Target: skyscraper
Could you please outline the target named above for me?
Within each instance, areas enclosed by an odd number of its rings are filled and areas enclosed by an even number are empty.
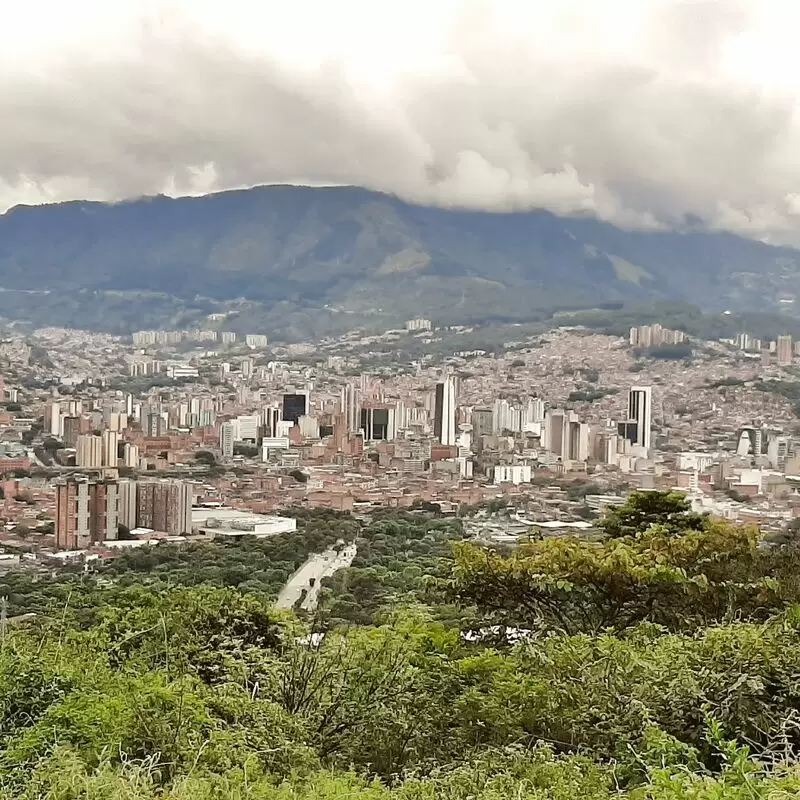
[[[456,444],[456,416],[457,412],[456,399],[457,393],[456,378],[449,374],[444,381],[436,384],[434,411],[434,434],[441,444],[452,446]]]
[[[652,404],[652,387],[646,386],[635,386],[630,389],[629,395],[628,412],[629,421],[636,422],[636,440],[631,443],[649,450],[651,446]]]
[[[568,418],[568,443],[567,460],[572,461],[583,462],[587,460],[589,455],[589,427],[587,423],[582,423],[574,412],[570,412]]]
[[[395,411],[393,408],[379,407],[368,407],[361,409],[360,415],[360,428],[364,433],[364,437],[367,441],[386,440],[394,439],[394,421]]]
[[[360,411],[360,390],[351,384],[346,384],[341,391],[340,410],[345,416],[348,432],[355,432],[358,430],[361,416]]]
[[[564,460],[569,457],[568,432],[569,427],[566,413],[562,410],[549,410],[546,416],[545,433],[543,445],[550,452]]]
[[[779,365],[791,365],[793,361],[794,350],[791,335],[783,335],[777,337],[777,360]]]
[[[308,413],[308,396],[305,394],[283,394],[283,412],[282,417],[284,421],[289,421],[296,425],[300,417]]]

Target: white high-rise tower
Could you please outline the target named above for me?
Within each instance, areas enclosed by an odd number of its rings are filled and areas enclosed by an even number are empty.
[[[452,375],[448,375],[443,382],[436,384],[434,416],[434,422],[435,434],[441,444],[453,446],[456,444],[457,394],[456,378]]]
[[[629,420],[636,422],[636,441],[631,443],[649,450],[651,446],[652,404],[652,386],[635,386],[630,389],[628,414]]]

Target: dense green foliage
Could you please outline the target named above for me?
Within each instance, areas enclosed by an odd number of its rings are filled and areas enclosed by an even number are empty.
[[[633,495],[625,505],[610,509],[598,526],[607,536],[599,542],[560,537],[522,544],[509,556],[469,544],[458,545],[453,593],[461,603],[472,603],[504,622],[539,629],[598,633],[607,629],[620,631],[648,620],[673,630],[690,630],[734,619],[762,619],[800,600],[800,553],[793,549],[760,549],[758,531],[691,513],[683,496],[672,492],[649,492]]]
[[[65,570],[54,580],[22,572],[11,572],[0,576],[0,597],[8,597],[9,615],[43,611],[55,604],[66,604],[68,597],[73,606],[83,597],[90,605],[96,588],[111,583],[115,587],[139,585],[162,589],[172,586],[192,586],[202,584],[263,593],[267,597],[274,598],[289,576],[313,553],[321,551],[341,540],[351,541],[360,527],[354,519],[331,512],[302,512],[294,510],[294,515],[300,514],[297,532],[261,539],[251,537],[184,544],[167,544],[126,551],[101,569],[85,574],[80,566]]]
[[[300,522],[305,543],[293,555],[258,541],[144,553],[87,578],[40,583],[36,618],[11,622],[0,633],[0,797],[12,800],[327,800],[360,797],[375,800],[574,800],[787,800],[800,794],[800,768],[794,762],[800,743],[800,609],[793,577],[798,563],[792,548],[760,549],[756,531],[690,515],[680,497],[664,493],[647,498],[637,495],[605,520],[610,535],[591,541],[559,538],[530,542],[506,556],[465,543],[460,521],[439,519],[435,513],[385,513],[359,522],[345,515],[310,514]],[[271,578],[244,580],[240,567],[275,557],[293,564],[301,549],[355,537],[359,553],[352,567],[327,583],[324,637],[309,637],[313,625],[270,606]],[[477,629],[526,614],[531,627],[515,644]],[[448,594],[465,605],[448,606]]]
[[[653,525],[661,526],[665,532],[675,535],[691,529],[702,529],[706,521],[701,515],[691,512],[691,507],[685,495],[679,492],[652,492],[633,493],[623,505],[615,507],[609,507],[598,525],[610,538],[631,537],[646,533]]]
[[[453,559],[451,543],[465,538],[461,520],[441,520],[409,514],[383,521],[379,519],[364,527],[356,543],[359,550],[350,568],[341,570],[323,583],[326,588],[323,603],[330,624],[371,624],[380,620],[382,614],[393,607],[418,603],[434,608],[440,618],[461,618],[463,614],[449,605],[444,591],[443,582],[451,574]]]

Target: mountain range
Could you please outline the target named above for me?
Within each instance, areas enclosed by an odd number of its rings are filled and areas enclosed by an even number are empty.
[[[492,213],[416,206],[390,196],[352,187],[268,186],[187,198],[150,197],[121,203],[71,202],[41,206],[16,206],[0,217],[0,315],[32,322],[121,332],[138,328],[199,325],[210,312],[231,313],[232,326],[281,334],[306,335],[351,328],[370,320],[389,326],[410,317],[428,316],[441,323],[522,320],[541,310],[581,308],[646,300],[688,301],[708,310],[791,310],[800,289],[800,250],[772,246],[726,233],[625,231],[589,217],[559,217],[547,212]]]

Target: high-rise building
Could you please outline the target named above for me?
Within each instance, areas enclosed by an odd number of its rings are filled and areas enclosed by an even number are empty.
[[[430,319],[418,318],[417,319],[407,320],[405,324],[405,328],[407,332],[428,331],[432,330],[432,323]]]
[[[568,418],[567,428],[568,444],[566,459],[572,461],[583,462],[587,460],[589,455],[589,425],[580,421],[575,413],[571,412]]]
[[[282,417],[284,421],[289,421],[296,425],[300,417],[308,413],[308,395],[303,393],[299,394],[283,394]]]
[[[545,449],[564,460],[568,459],[569,455],[569,447],[568,438],[569,428],[567,414],[562,410],[549,410],[546,414],[543,445]]]
[[[58,548],[70,550],[85,549],[96,543],[117,538],[118,522],[118,483],[110,481],[67,480],[56,485],[56,515],[55,528],[56,544]]]
[[[145,415],[143,426],[145,436],[150,437],[160,437],[165,435],[167,427],[161,412],[152,411]]]
[[[118,518],[119,524],[123,525],[130,530],[136,527],[137,521],[137,482],[133,480],[121,480],[118,485]]]
[[[302,415],[297,422],[300,431],[300,435],[305,439],[316,439],[320,438],[320,427],[319,422],[316,417],[308,415]]]
[[[58,437],[62,434],[61,425],[61,410],[59,402],[52,402],[47,408],[47,421],[49,432],[52,436]]]
[[[139,451],[137,445],[130,443],[125,443],[124,448],[124,466],[130,468],[137,468],[139,465]]]
[[[794,450],[792,440],[786,436],[773,436],[768,443],[767,454],[770,466],[774,469],[783,470],[785,467],[787,459],[793,454]]]
[[[631,443],[649,450],[651,446],[652,406],[652,387],[646,386],[634,386],[629,390],[628,420],[636,423],[636,440]]]
[[[473,428],[473,441],[480,446],[481,437],[485,435],[489,435],[493,433],[493,411],[489,409],[477,408],[473,408],[470,417]]]
[[[791,335],[783,335],[777,337],[777,361],[779,365],[791,365],[793,361],[794,351]]]
[[[258,415],[243,415],[238,417],[234,420],[235,428],[234,433],[236,441],[251,441],[255,444],[259,438],[260,418]]]
[[[267,436],[273,437],[278,435],[278,424],[281,419],[281,409],[276,407],[268,407],[263,410],[262,415],[263,422]]]
[[[190,484],[175,480],[163,480],[159,481],[141,481],[136,484],[137,526],[175,535],[191,533],[191,516],[193,492]]]
[[[360,392],[358,388],[351,384],[346,384],[341,388],[340,411],[344,414],[348,432],[352,433],[358,431],[361,418],[361,403]]]
[[[233,457],[235,437],[235,426],[233,422],[225,422],[220,427],[220,448],[223,458],[229,458]]]
[[[77,437],[76,450],[76,466],[87,469],[99,469],[103,467],[103,441],[101,436],[89,434],[83,434]]]
[[[224,344],[233,344],[236,342],[237,336],[236,332],[226,331],[221,332],[221,342]]]
[[[441,444],[452,446],[456,444],[457,402],[457,389],[456,378],[452,375],[448,375],[444,381],[436,384],[434,407],[434,434]]]
[[[360,428],[364,433],[365,441],[391,440],[395,438],[395,426],[394,422],[395,416],[395,409],[383,407],[370,407],[361,409],[360,416]]]
[[[76,416],[66,416],[62,418],[63,435],[62,437],[65,445],[72,448],[76,447],[78,438],[81,433],[81,418]]]
[[[117,431],[107,430],[102,433],[101,439],[102,441],[102,467],[118,467],[118,454],[120,435]]]
[[[262,348],[267,346],[268,342],[268,336],[261,334],[247,334],[245,337],[245,342],[248,347],[255,348]]]

